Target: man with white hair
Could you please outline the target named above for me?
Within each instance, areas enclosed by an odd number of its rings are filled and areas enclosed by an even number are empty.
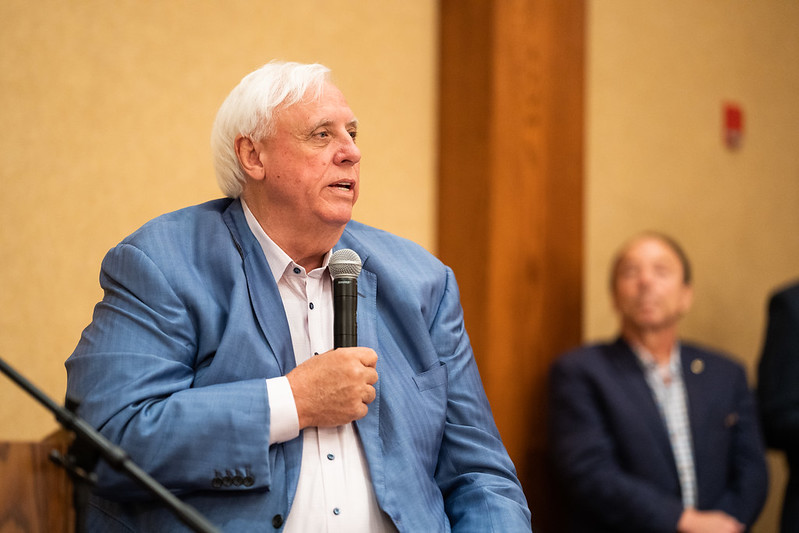
[[[350,220],[358,196],[360,151],[355,143],[358,123],[341,92],[330,80],[327,67],[274,61],[245,77],[222,104],[213,127],[212,146],[218,179],[226,198],[167,214],[149,222],[109,252],[100,271],[104,295],[68,364],[68,397],[80,404],[79,413],[160,482],[225,531],[409,531],[530,531],[530,514],[512,463],[498,435],[465,331],[457,286],[452,271],[416,244]],[[101,465],[99,486],[90,503],[89,528],[96,531],[178,531],[184,527],[165,509],[127,479]],[[358,286],[358,346],[334,349],[332,280],[327,266],[332,252],[345,247],[356,251],[363,263]]]

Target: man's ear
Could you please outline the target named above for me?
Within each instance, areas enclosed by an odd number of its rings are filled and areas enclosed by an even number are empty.
[[[242,168],[247,175],[254,179],[259,180],[264,177],[264,168],[260,156],[262,147],[261,143],[255,144],[250,138],[240,135],[235,138],[234,144],[237,157]]]

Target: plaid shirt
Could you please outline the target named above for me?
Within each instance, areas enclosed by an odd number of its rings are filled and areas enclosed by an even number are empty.
[[[668,365],[659,366],[652,355],[640,346],[634,349],[643,370],[645,377],[659,410],[667,430],[679,477],[684,508],[695,507],[697,489],[690,424],[687,407],[688,400],[683,379],[679,343],[672,350]]]

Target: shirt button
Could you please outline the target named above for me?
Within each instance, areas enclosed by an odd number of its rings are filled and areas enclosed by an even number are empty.
[[[310,309],[312,310],[314,309],[314,305],[312,301],[309,305]]]
[[[340,509],[336,507],[336,508],[333,509],[333,514],[337,516],[341,513]]]
[[[300,274],[301,272],[300,268],[296,267],[294,267],[293,272],[296,274]]]
[[[330,453],[326,455],[328,460],[333,461],[335,458],[334,454]]]

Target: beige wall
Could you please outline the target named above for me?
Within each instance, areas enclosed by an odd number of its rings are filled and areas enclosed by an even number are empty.
[[[799,3],[780,0],[745,1],[741,0],[595,0],[589,3],[587,111],[586,253],[584,334],[588,340],[614,335],[616,322],[607,293],[607,271],[611,255],[620,242],[639,229],[665,230],[682,242],[695,263],[695,307],[685,320],[685,335],[728,351],[748,367],[752,381],[762,340],[766,295],[775,286],[799,275],[799,157],[797,149],[799,142]],[[736,100],[744,110],[745,135],[741,149],[733,153],[724,147],[721,136],[721,103]],[[756,530],[764,533],[774,531],[784,475],[779,456],[771,455],[773,486],[767,509]]]
[[[161,213],[219,196],[209,156],[209,132],[217,107],[242,76],[273,58],[326,63],[361,121],[359,143],[363,152],[361,197],[355,218],[411,238],[430,248],[433,242],[437,11],[435,2],[398,0],[355,2],[349,0],[169,1],[164,2],[43,0],[33,7],[28,0],[0,1],[0,177],[3,187],[0,202],[0,356],[57,401],[62,401],[65,389],[64,359],[70,354],[101,295],[97,280],[100,261],[107,250],[145,221]],[[0,439],[39,439],[57,427],[51,415],[0,376]]]

